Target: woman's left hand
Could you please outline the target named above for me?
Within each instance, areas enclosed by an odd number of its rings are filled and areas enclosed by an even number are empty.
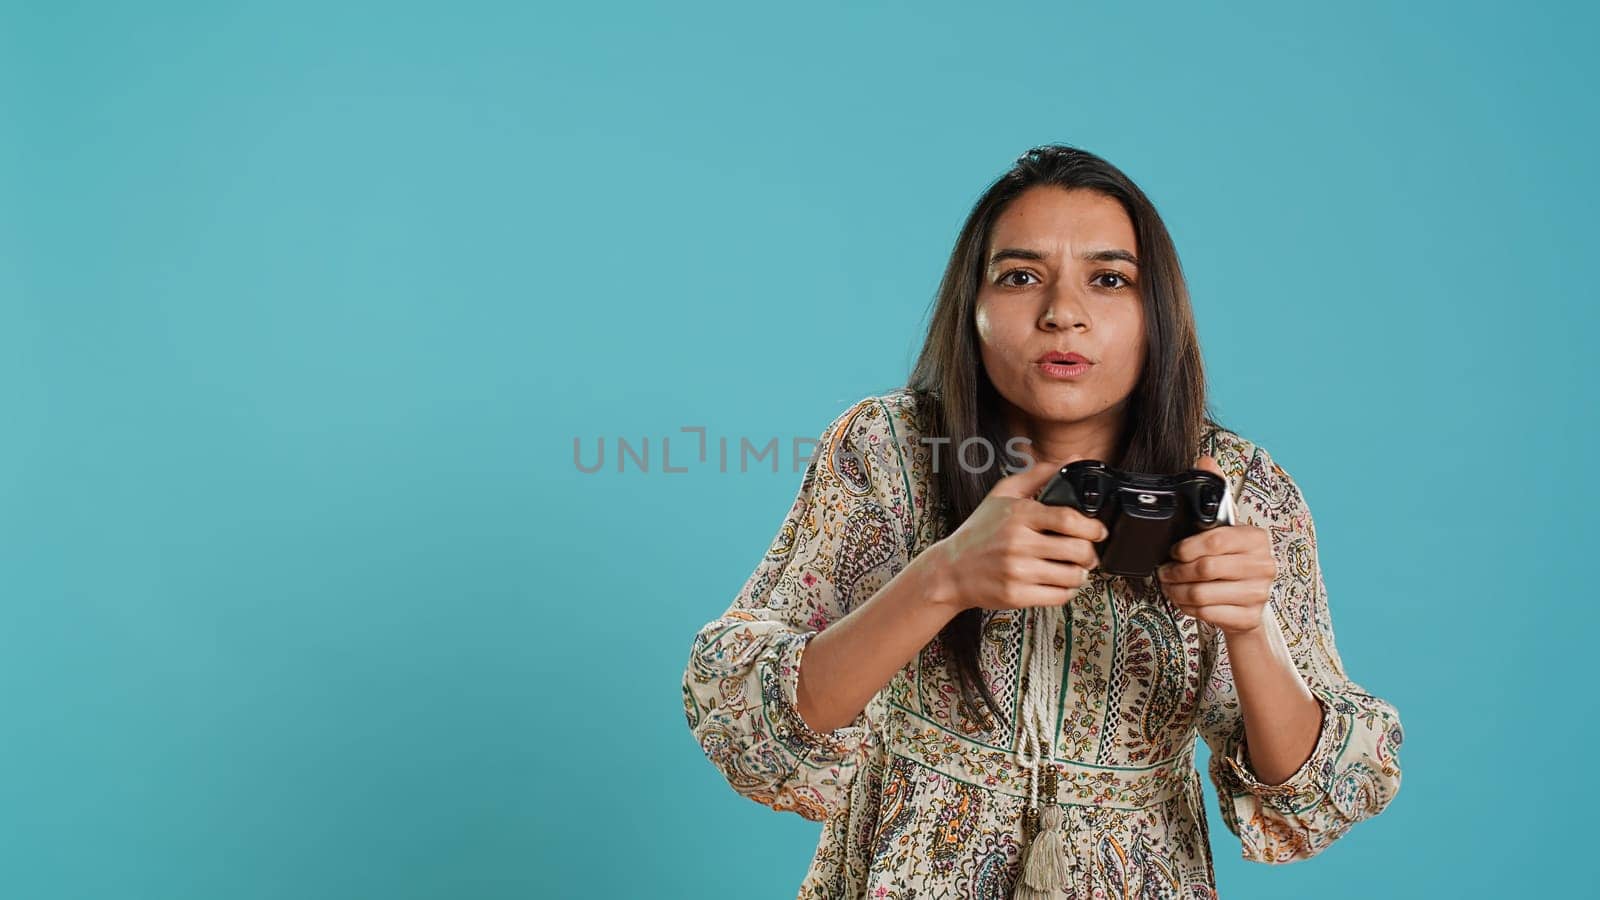
[[[1156,569],[1162,593],[1183,613],[1211,624],[1230,636],[1252,632],[1264,625],[1271,587],[1278,573],[1269,532],[1257,526],[1221,525],[1192,535],[1173,546],[1172,559]],[[1210,455],[1200,457],[1198,467],[1222,476],[1224,472]]]

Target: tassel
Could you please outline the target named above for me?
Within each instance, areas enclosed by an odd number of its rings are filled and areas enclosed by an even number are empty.
[[[1054,803],[1048,803],[1043,810],[1040,819],[1040,830],[1029,843],[1024,856],[1022,872],[1012,895],[1015,900],[1059,900],[1068,896],[1067,887],[1070,876],[1069,864],[1063,841],[1062,826],[1064,817],[1061,808]]]
[[[1068,900],[1071,896],[1069,860],[1063,838],[1064,812],[1054,801],[1057,773],[1053,766],[1047,768],[1045,774],[1047,800],[1041,812],[1038,793],[1040,762],[1054,756],[1050,738],[1053,733],[1052,684],[1059,682],[1061,666],[1054,643],[1054,634],[1061,611],[1056,607],[1034,607],[1036,618],[1031,633],[1022,714],[1022,729],[1017,748],[1017,763],[1028,771],[1028,803],[1024,813],[1025,836],[1036,824],[1037,830],[1028,841],[1022,860],[1022,870],[1012,893],[1013,900]]]

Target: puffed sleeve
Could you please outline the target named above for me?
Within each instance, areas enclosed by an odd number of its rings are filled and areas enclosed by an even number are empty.
[[[1291,476],[1258,446],[1246,467],[1238,505],[1240,523],[1268,528],[1279,570],[1269,596],[1295,664],[1322,708],[1321,732],[1310,756],[1301,768],[1280,785],[1264,785],[1251,771],[1242,717],[1221,631],[1214,632],[1216,660],[1202,699],[1200,729],[1211,750],[1210,777],[1216,786],[1225,825],[1240,838],[1244,859],[1267,863],[1284,863],[1308,858],[1322,851],[1356,823],[1380,813],[1398,792],[1401,776],[1397,752],[1404,737],[1396,708],[1349,680],[1337,651],[1318,554],[1315,527],[1304,496]]]
[[[684,709],[689,728],[702,750],[737,793],[778,810],[792,811],[819,822],[845,801],[861,762],[870,726],[866,709],[849,724],[828,732],[813,731],[797,712],[796,693],[802,653],[811,639],[858,604],[866,601],[907,562],[910,514],[900,449],[886,405],[868,397],[841,414],[824,430],[804,473],[796,496],[767,551],[727,610],[696,633],[683,678]]]

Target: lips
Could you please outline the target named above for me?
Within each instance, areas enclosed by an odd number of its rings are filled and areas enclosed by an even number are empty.
[[[1037,362],[1042,364],[1069,365],[1088,364],[1089,360],[1080,354],[1071,352],[1051,351],[1040,357]]]

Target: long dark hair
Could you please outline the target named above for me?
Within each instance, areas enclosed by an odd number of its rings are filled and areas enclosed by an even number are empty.
[[[1202,357],[1185,280],[1169,232],[1150,200],[1122,171],[1096,155],[1067,145],[1044,145],[1028,150],[982,194],[961,229],[933,303],[926,339],[906,386],[920,402],[931,435],[950,439],[946,447],[957,448],[970,438],[984,438],[992,448],[1003,448],[1007,439],[998,394],[982,365],[974,314],[991,227],[1008,204],[1032,186],[1046,185],[1093,190],[1121,202],[1136,231],[1147,349],[1145,365],[1127,404],[1121,441],[1111,465],[1138,472],[1173,473],[1194,467],[1194,452],[1208,427],[1222,427],[1208,407]],[[975,721],[988,721],[977,709],[978,696],[997,721],[1005,719],[980,670],[979,643],[986,610],[972,607],[957,615],[939,634],[963,710]],[[935,477],[946,534],[967,519],[1003,475],[995,465],[984,468],[943,464]]]

